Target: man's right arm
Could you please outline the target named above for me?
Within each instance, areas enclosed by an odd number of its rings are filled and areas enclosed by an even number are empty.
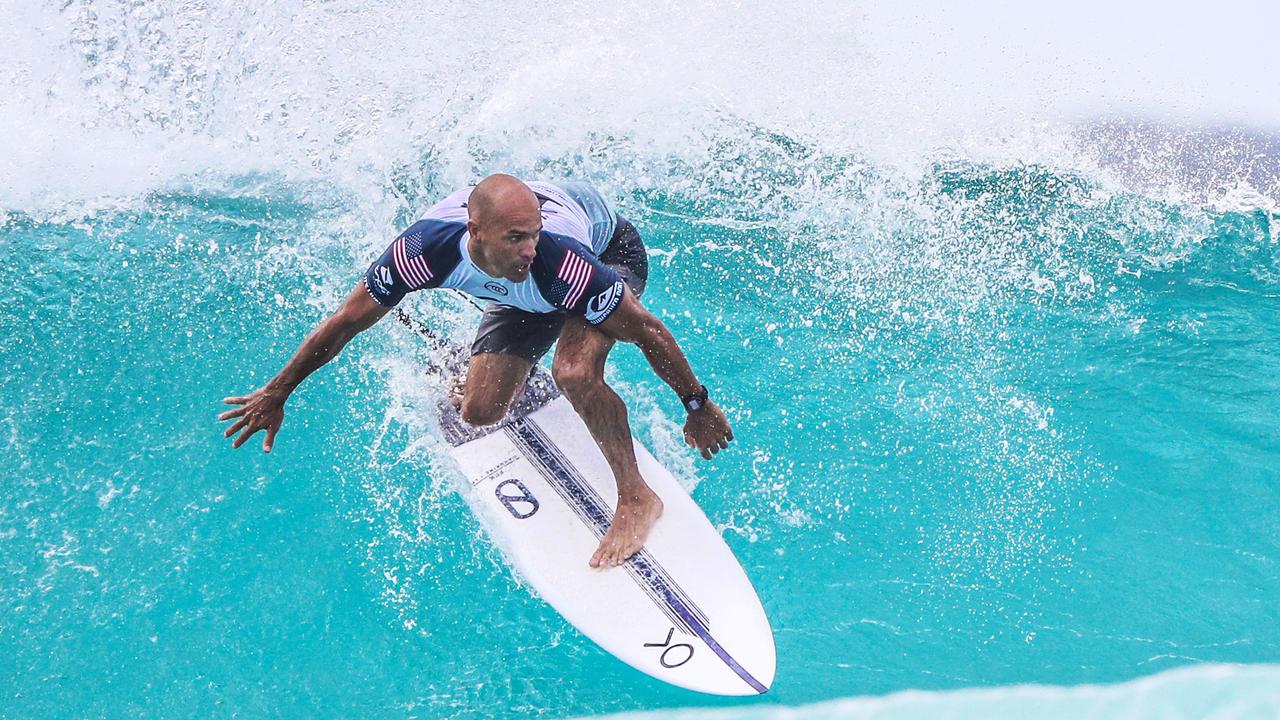
[[[238,448],[259,430],[267,430],[263,450],[269,453],[284,417],[284,404],[290,394],[308,376],[336,356],[354,336],[372,326],[391,309],[375,301],[367,290],[363,278],[349,294],[340,308],[311,332],[284,368],[263,387],[246,396],[224,398],[224,403],[241,406],[221,414],[219,420],[237,419],[224,433],[224,438],[240,432],[239,436],[233,441],[233,447]]]
[[[301,345],[293,357],[269,384],[285,390],[290,393],[309,375],[335,357],[352,338],[378,322],[391,309],[374,300],[367,291],[362,279],[351,291],[340,308],[311,332]]]

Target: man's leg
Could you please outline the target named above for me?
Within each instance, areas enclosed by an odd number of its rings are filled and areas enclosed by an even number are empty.
[[[475,426],[491,425],[502,419],[516,393],[528,378],[532,365],[529,361],[519,356],[503,353],[486,353],[475,354],[470,359],[460,409],[462,421]]]
[[[557,383],[587,426],[613,471],[618,488],[618,504],[611,526],[590,561],[592,567],[620,565],[641,548],[650,530],[662,512],[662,501],[645,483],[638,470],[625,404],[603,379],[605,361],[614,341],[578,317],[571,317],[566,321],[553,362],[553,375]]]
[[[472,346],[472,355],[461,400],[457,403],[464,421],[472,425],[488,425],[500,421],[527,378],[534,363],[545,354],[560,333],[564,320],[563,313],[537,314],[506,306],[492,305],[485,311]]]

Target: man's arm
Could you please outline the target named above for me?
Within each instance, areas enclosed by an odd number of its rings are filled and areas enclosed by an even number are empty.
[[[695,375],[684,353],[665,324],[646,309],[627,288],[618,307],[596,327],[616,340],[637,345],[660,378],[682,397],[698,393],[703,387]],[[715,403],[708,400],[701,409],[689,413],[684,429],[686,442],[700,451],[705,459],[709,459],[733,439],[733,433],[725,416]]]
[[[224,438],[240,432],[239,436],[233,442],[233,447],[238,448],[259,430],[267,430],[263,448],[265,452],[270,452],[284,416],[284,404],[290,394],[308,376],[337,355],[354,336],[372,326],[391,309],[374,301],[361,281],[348,295],[340,308],[311,332],[285,367],[263,387],[246,396],[224,398],[224,403],[242,406],[222,413],[218,420],[239,419],[224,432]]]

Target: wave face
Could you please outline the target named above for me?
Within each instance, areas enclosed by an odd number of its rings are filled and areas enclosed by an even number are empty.
[[[0,42],[0,254],[11,281],[0,294],[0,568],[0,647],[18,668],[3,693],[14,716],[189,716],[558,717],[720,703],[742,712],[913,689],[1118,682],[1188,664],[1278,662],[1280,402],[1280,163],[1274,93],[1251,85],[1250,34],[1275,25],[1253,15],[1222,40],[1243,64],[1228,81],[1201,67],[1202,93],[1171,63],[1133,69],[1054,18],[927,13],[918,21],[880,3],[797,16],[761,6],[559,3],[543,6],[278,2],[262,8],[215,0],[157,3],[69,0],[56,6],[9,5]],[[682,448],[679,405],[632,348],[619,348],[608,377],[629,404],[633,429],[684,481],[746,566],[776,627],[780,679],[759,708],[703,698],[639,676],[581,638],[512,576],[455,491],[459,477],[442,456],[424,344],[391,323],[363,335],[295,395],[274,453],[229,449],[214,419],[223,396],[246,393],[273,375],[400,228],[442,193],[495,171],[596,183],[642,231],[652,255],[647,305],[668,324],[735,423],[736,446],[706,465]],[[418,293],[405,306],[439,333],[467,342],[476,313],[450,293]],[[1051,74],[1028,77],[1027,23],[1053,26],[1074,44]],[[1139,38],[1182,17],[1164,7],[1159,18],[1106,17]],[[1229,2],[1203,28],[1240,19]],[[1242,686],[1214,679],[1228,701]]]

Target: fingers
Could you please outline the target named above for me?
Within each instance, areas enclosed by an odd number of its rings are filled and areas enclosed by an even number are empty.
[[[233,448],[237,449],[242,445],[254,434],[263,428],[260,427],[246,426],[243,431],[233,442]]]
[[[713,456],[721,450],[726,449],[732,439],[731,435],[723,437],[717,441],[713,441],[704,445],[703,443],[699,442],[690,434],[686,433],[684,437],[686,444],[700,452],[704,459],[711,460]]]
[[[248,402],[250,396],[229,396],[222,399],[225,404],[231,404],[242,405],[242,407],[237,408],[223,412],[218,417],[219,422],[243,416],[248,411],[248,407],[244,404]],[[242,419],[227,430],[223,437],[229,437],[246,422]]]
[[[269,453],[272,449],[283,418],[282,409],[267,407],[264,413],[263,402],[254,402],[255,397],[259,397],[261,390],[249,395],[224,397],[222,403],[241,406],[221,413],[218,417],[219,421],[236,421],[225,429],[224,438],[229,438],[239,433],[232,443],[233,448],[238,448],[259,431],[267,430],[263,443],[263,451]]]
[[[239,431],[243,427],[248,424],[248,418],[242,418],[225,430],[224,434],[224,438],[229,437]]]
[[[251,423],[249,418],[241,417],[224,431],[224,438],[228,438],[239,432],[239,436],[233,441],[233,448],[239,448],[251,437],[258,432],[265,429],[267,433],[264,439],[263,450],[269,453],[274,445],[275,437],[279,429],[279,423],[272,425],[262,425],[255,422]]]
[[[703,458],[709,460],[720,451],[728,448],[729,444],[734,440],[734,435],[727,422],[721,422],[719,428],[703,426],[691,421],[687,424],[684,439],[687,445],[699,451]]]
[[[712,445],[705,445],[686,433],[685,439],[687,444],[694,449],[699,451],[704,458],[709,460],[713,454],[719,450],[719,447]]]

